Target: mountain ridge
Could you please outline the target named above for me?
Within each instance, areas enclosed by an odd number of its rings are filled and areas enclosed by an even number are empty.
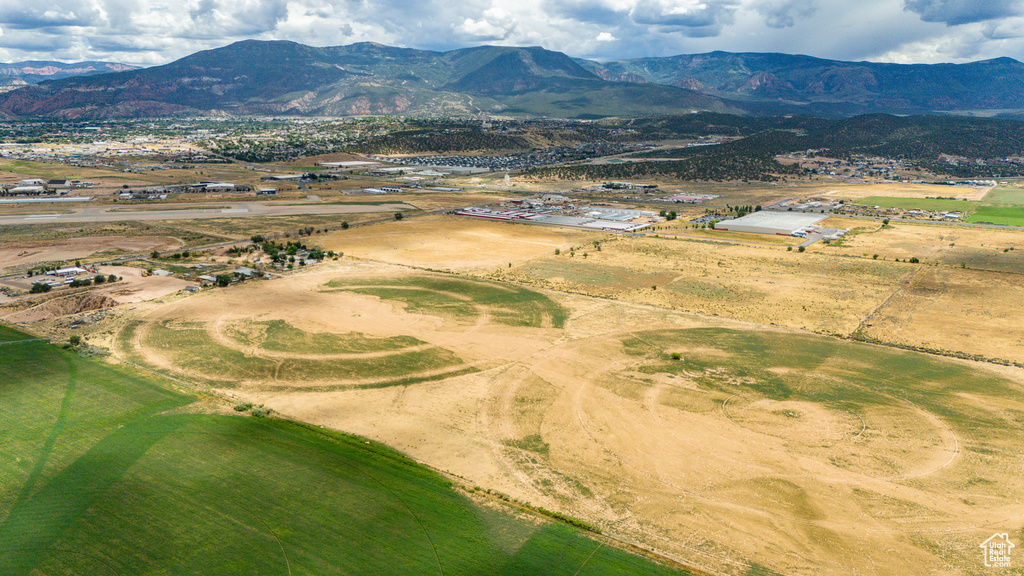
[[[289,41],[245,40],[215,49],[201,51],[161,66],[45,81],[0,95],[0,114],[7,117],[108,118],[182,114],[287,115],[339,116],[380,114],[472,116],[482,114],[584,118],[673,114],[701,111],[765,115],[793,113],[837,117],[869,113],[917,114],[941,111],[1024,110],[1024,91],[1013,88],[1024,84],[1024,64],[1007,57],[964,64],[895,64],[830,60],[803,55],[721,52],[601,62],[576,58],[540,47],[479,46],[442,52],[395,47],[369,42],[330,47],[315,47]]]

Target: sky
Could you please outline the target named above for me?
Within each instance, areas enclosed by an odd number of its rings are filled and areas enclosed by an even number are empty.
[[[842,60],[911,63],[965,62],[1006,56],[1024,61],[1024,0],[351,0],[1,0],[0,5],[0,61],[47,60],[67,61],[100,60],[147,66],[166,63],[192,53],[246,39],[289,40],[316,46],[333,46],[365,41],[419,49],[445,50],[485,44],[545,47],[577,57],[605,60],[723,51],[742,52],[782,52]]]

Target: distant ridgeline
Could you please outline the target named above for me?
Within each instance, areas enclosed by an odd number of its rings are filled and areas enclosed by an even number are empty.
[[[736,54],[723,52],[606,62],[583,60],[540,48],[485,46],[442,52],[397,48],[367,42],[337,47],[312,47],[292,42],[248,40],[213,50],[199,52],[163,66],[131,70],[122,65],[91,63],[68,65],[50,62],[0,66],[0,77],[19,66],[26,83],[46,77],[56,80],[19,89],[0,96],[0,114],[17,117],[96,118],[150,117],[159,115],[225,113],[243,115],[279,114],[337,116],[351,115],[468,116],[479,114],[573,118],[630,117],[703,111],[760,115],[800,114],[836,118],[876,112],[902,114],[993,111],[1010,116],[1024,112],[1024,64],[1008,58],[963,64],[907,65],[836,61],[781,54]],[[59,79],[62,68],[89,75]]]

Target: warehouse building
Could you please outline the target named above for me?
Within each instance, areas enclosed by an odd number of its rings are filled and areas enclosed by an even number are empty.
[[[715,229],[731,231],[792,236],[801,236],[806,235],[807,231],[823,220],[827,219],[829,215],[812,213],[790,212],[760,211],[735,219],[721,221],[715,224]]]

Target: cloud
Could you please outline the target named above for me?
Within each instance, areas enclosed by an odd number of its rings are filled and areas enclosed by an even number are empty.
[[[692,37],[707,37],[719,35],[723,27],[733,22],[733,15],[738,3],[730,0],[705,1],[695,0],[638,0],[631,13],[631,18],[634,23],[662,28],[669,28]]]
[[[480,19],[465,18],[461,24],[455,26],[456,32],[465,37],[486,41],[503,40],[507,39],[513,35],[517,27],[517,21],[512,15],[500,8],[493,7],[482,13]]]
[[[768,1],[762,1],[754,5],[754,9],[763,17],[766,25],[771,28],[790,28],[794,26],[797,19],[808,19],[816,13],[817,6],[814,0],[783,0],[778,2]]]
[[[934,61],[1003,56],[1024,59],[1024,21],[1019,16],[1024,0],[860,0],[856,3],[833,0],[515,0],[223,0],[0,0],[0,59],[110,60],[142,65],[165,63],[200,50],[215,48],[243,39],[290,40],[316,46],[333,46],[365,41],[430,50],[447,50],[482,44],[539,45],[580,57],[612,59],[708,52],[714,50],[800,53],[829,58]]]
[[[940,22],[950,26],[993,20],[1021,14],[1024,8],[1019,0],[904,0],[904,9],[919,15],[924,22]]]

